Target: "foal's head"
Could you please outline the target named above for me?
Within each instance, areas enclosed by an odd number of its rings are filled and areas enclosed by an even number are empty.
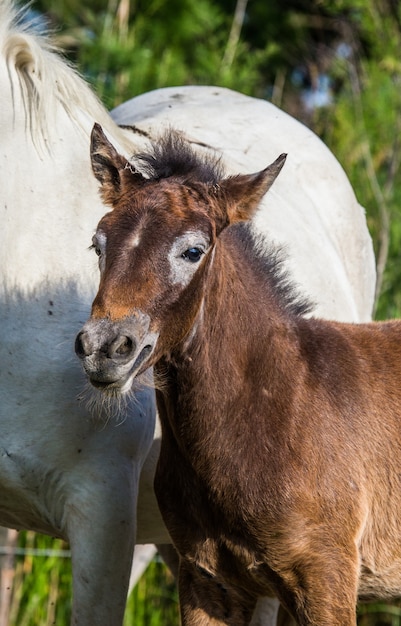
[[[92,132],[91,153],[93,171],[101,186],[102,198],[113,210],[102,217],[93,240],[93,246],[99,258],[100,284],[98,293],[93,303],[91,317],[77,337],[76,350],[92,383],[106,390],[128,391],[134,377],[167,353],[189,333],[202,301],[204,281],[213,258],[213,248],[222,230],[231,224],[250,219],[255,212],[261,199],[275,180],[286,160],[283,154],[274,163],[258,173],[224,178],[218,161],[200,157],[174,132],[167,133],[148,153],[136,157],[136,168],[116,151],[96,124]]]

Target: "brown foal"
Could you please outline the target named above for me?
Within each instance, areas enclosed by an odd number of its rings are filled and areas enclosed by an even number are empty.
[[[153,149],[137,158],[135,167],[118,154],[97,125],[92,134],[92,164],[105,202],[113,209],[101,219],[93,243],[100,260],[100,286],[89,319],[76,339],[76,350],[92,383],[110,394],[128,393],[134,378],[153,364],[159,388],[157,395],[163,434],[155,488],[162,515],[180,556],[179,590],[183,626],[248,625],[258,596],[275,594],[300,625],[354,626],[357,600],[401,595],[401,322],[347,324],[307,318],[308,304],[292,289],[276,250],[263,257],[246,224],[285,163],[284,154],[260,173],[225,178],[218,163],[196,156],[174,132],[166,135]]]

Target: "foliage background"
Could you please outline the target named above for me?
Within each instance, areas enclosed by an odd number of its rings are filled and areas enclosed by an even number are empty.
[[[399,0],[87,0],[36,0],[30,9],[38,15],[38,24],[43,23],[44,15],[58,43],[91,83],[109,109],[141,92],[165,86],[183,84],[215,84],[232,88],[257,97],[269,99],[311,127],[325,141],[342,164],[349,177],[361,204],[365,207],[378,261],[378,286],[376,318],[401,316],[401,267],[399,261],[401,230],[400,130],[401,122],[401,9]],[[45,615],[55,615],[55,623],[66,623],[69,609],[62,582],[69,576],[59,563],[42,561],[18,561],[26,576],[18,582],[18,604],[13,623],[27,625],[51,623]],[[178,624],[174,586],[159,564],[155,564],[128,607],[126,624]],[[400,624],[400,610],[397,604],[362,607],[359,619],[361,624]],[[49,611],[35,589],[43,574],[47,582],[52,575],[60,594],[57,611],[65,611],[63,615]],[[46,542],[50,540],[23,534],[19,543]],[[44,610],[43,615],[27,616],[33,602]]]

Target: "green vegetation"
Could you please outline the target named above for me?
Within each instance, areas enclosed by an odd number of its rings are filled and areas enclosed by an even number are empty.
[[[26,553],[15,557],[13,565],[14,570],[9,570],[13,577],[12,590],[9,597],[9,626],[49,626],[55,624],[69,624],[71,609],[71,565],[70,558],[64,558],[59,555],[66,553],[68,548],[62,541],[30,532],[20,534],[18,548],[23,549]],[[54,555],[48,553],[54,551]]]
[[[24,532],[19,535],[17,548],[19,553],[15,558],[12,567],[13,584],[7,599],[9,603],[8,626],[40,626],[69,625],[71,615],[71,562],[67,545],[63,541],[30,532]],[[124,624],[124,626],[175,626],[179,624],[178,600],[176,587],[173,577],[159,558],[155,558],[129,597]]]
[[[321,136],[341,162],[351,181],[360,202],[365,206],[378,260],[380,296],[376,314],[378,318],[401,316],[401,264],[398,259],[401,243],[401,183],[400,176],[401,142],[401,6],[398,0],[285,0],[273,2],[261,0],[90,0],[39,0],[32,7],[46,13],[60,45],[88,79],[109,108],[142,92],[164,86],[180,84],[216,84],[229,87],[257,97],[266,97],[309,125]],[[70,611],[70,563],[68,558],[17,556],[9,626],[34,626],[52,624],[67,624]],[[173,581],[160,562],[154,562],[132,595],[127,608],[125,626],[173,626],[178,623],[177,599]],[[401,605],[368,605],[360,608],[359,622],[361,626],[386,625],[401,626]],[[61,542],[23,532],[20,546],[65,549]],[[327,101],[325,106],[310,108],[305,107],[305,96],[318,93],[321,78],[330,85],[321,92]]]
[[[124,626],[178,626],[179,619],[178,595],[174,579],[160,559],[156,558],[150,565],[145,574],[140,580],[134,589],[129,598],[125,617]]]
[[[400,4],[382,1],[354,2],[344,0],[333,4],[347,10],[353,20],[347,25],[348,31],[349,58],[337,58],[330,69],[339,86],[332,105],[327,111],[321,111],[315,129],[331,148],[345,168],[360,201],[367,208],[368,222],[375,246],[378,269],[378,302],[376,317],[383,319],[401,316],[401,269],[399,261],[401,238],[401,187],[400,170],[401,148],[400,140],[401,120],[401,9]]]

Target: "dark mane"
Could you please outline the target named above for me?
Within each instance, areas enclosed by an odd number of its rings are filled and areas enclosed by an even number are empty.
[[[258,271],[260,275],[265,276],[266,285],[275,295],[279,304],[284,307],[291,314],[298,316],[302,316],[312,312],[314,305],[309,299],[300,292],[298,287],[292,280],[285,266],[287,258],[283,248],[271,243],[266,251],[266,240],[256,235],[249,224],[243,222],[228,227],[227,232],[228,236],[232,236],[239,242],[246,256],[250,261],[253,267]]]
[[[220,156],[216,156],[211,154],[203,155],[198,154],[184,138],[177,131],[170,129],[156,141],[152,142],[148,151],[134,155],[135,164],[141,172],[151,180],[155,180],[178,176],[184,182],[196,181],[211,184],[217,184],[225,175]]]

